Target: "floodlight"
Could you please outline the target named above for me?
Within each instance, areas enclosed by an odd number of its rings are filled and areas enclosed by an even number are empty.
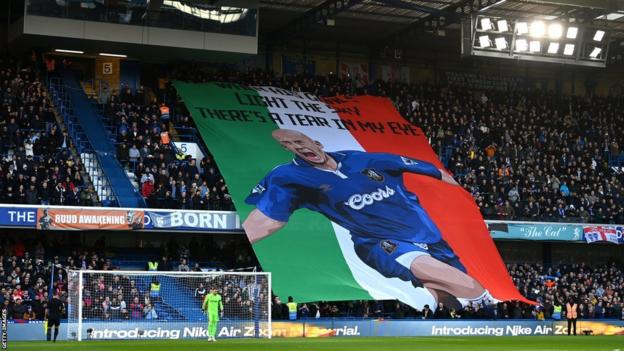
[[[487,18],[482,18],[480,22],[481,24],[481,29],[484,30],[491,30],[492,28],[492,23],[490,19],[486,17]]]
[[[560,39],[563,33],[563,28],[561,24],[557,23],[553,23],[548,26],[548,34],[549,38],[554,39]]]
[[[576,39],[576,38],[578,34],[578,27],[568,27],[566,35],[567,40],[568,39]]]
[[[526,40],[524,39],[517,39],[515,43],[516,45],[516,51],[522,52],[523,51],[527,51],[528,49],[528,44]]]
[[[548,47],[548,51],[547,49],[548,54],[557,54],[558,50],[559,50],[560,44],[557,42],[551,42]]]
[[[529,31],[527,22],[518,22],[516,25],[516,30],[518,35],[520,35],[527,34]]]
[[[497,28],[499,32],[507,32],[508,30],[509,29],[507,20],[502,19],[497,21]]]
[[[462,25],[462,40],[468,39],[468,46],[462,44],[462,55],[543,62],[547,62],[590,67],[605,67],[609,58],[609,42],[612,38],[609,28],[582,23],[573,18],[549,18],[543,15],[537,15],[533,17],[497,16],[491,16],[486,13],[473,17],[472,23],[466,21]],[[469,37],[467,31],[471,31]]]
[[[529,32],[532,37],[539,38],[543,37],[545,35],[546,29],[545,25],[543,21],[535,21],[531,23],[530,27]]]
[[[495,39],[495,45],[498,50],[502,50],[507,48],[507,42],[505,38],[503,37],[499,37]]]
[[[602,50],[601,48],[595,47],[589,55],[592,58],[597,58],[600,54]]]
[[[490,44],[489,36],[485,35],[479,37],[479,43],[481,48],[485,48],[490,47],[491,43]]]
[[[620,12],[613,12],[615,13],[610,13],[606,15],[596,17],[596,19],[605,19],[610,21],[614,21],[620,19],[618,18],[624,17],[624,13]]]

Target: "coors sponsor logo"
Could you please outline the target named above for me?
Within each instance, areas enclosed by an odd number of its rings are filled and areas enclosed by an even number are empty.
[[[355,194],[349,197],[348,201],[344,204],[355,210],[359,210],[367,206],[372,204],[377,201],[381,201],[394,195],[396,191],[386,185],[385,189],[378,188],[377,190],[367,194]]]

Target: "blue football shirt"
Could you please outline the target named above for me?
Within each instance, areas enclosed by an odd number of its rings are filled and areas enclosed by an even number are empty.
[[[337,170],[333,171],[317,168],[297,157],[290,163],[278,166],[257,184],[246,199],[246,203],[254,205],[265,215],[275,220],[285,222],[296,209],[305,208],[321,213],[334,222],[349,230],[352,236],[363,238],[391,239],[421,243],[435,243],[441,239],[440,231],[420,204],[417,196],[406,189],[403,183],[403,173],[407,172],[425,175],[441,179],[441,172],[431,163],[391,154],[350,151],[329,153],[338,163]]]

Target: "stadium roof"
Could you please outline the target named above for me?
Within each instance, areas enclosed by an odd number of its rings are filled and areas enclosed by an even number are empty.
[[[362,1],[351,1],[351,6],[344,11],[338,14],[336,18],[354,18],[358,19],[399,23],[409,23],[418,18],[423,17],[432,12],[442,12],[442,9],[458,1],[456,0],[416,1],[404,0],[364,0]],[[280,10],[303,12],[311,9],[328,2],[323,0],[261,0],[261,7],[264,9],[282,9]]]
[[[514,18],[570,19],[608,30],[608,39],[611,43],[609,53],[624,52],[624,0],[259,0],[259,29],[260,43],[265,49],[276,48],[280,45],[296,47],[311,44],[310,48],[336,49],[339,44],[342,48],[352,45],[359,51],[362,45],[369,48],[371,55],[390,49],[416,49],[425,48],[442,51],[455,51],[460,42],[459,33],[461,19],[475,13]],[[105,45],[111,50],[126,52],[133,57],[149,60],[164,60],[184,56],[191,56],[199,60],[228,60],[237,55],[205,50],[196,52],[180,48],[163,52],[158,48],[133,48],[125,43],[89,41],[81,44],[87,47]],[[66,38],[52,38],[47,42],[56,47],[68,47],[72,42]],[[40,38],[14,42],[28,48],[38,45]],[[435,33],[440,36],[422,36],[423,32]]]
[[[416,32],[426,30],[459,28],[458,24],[461,17],[478,12],[499,16],[519,18],[570,19],[611,30],[611,40],[622,40],[624,36],[624,1],[620,0],[436,0],[426,1],[404,0],[261,0],[260,35],[278,42],[290,38],[311,39],[331,35],[338,41],[346,40],[380,46],[405,42]]]

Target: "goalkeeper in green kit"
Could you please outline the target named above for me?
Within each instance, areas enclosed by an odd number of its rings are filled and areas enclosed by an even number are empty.
[[[205,296],[202,306],[202,311],[207,311],[208,315],[208,341],[216,341],[217,326],[220,316],[223,316],[223,309],[224,311],[221,295],[218,294],[216,288],[211,288],[210,293]]]

